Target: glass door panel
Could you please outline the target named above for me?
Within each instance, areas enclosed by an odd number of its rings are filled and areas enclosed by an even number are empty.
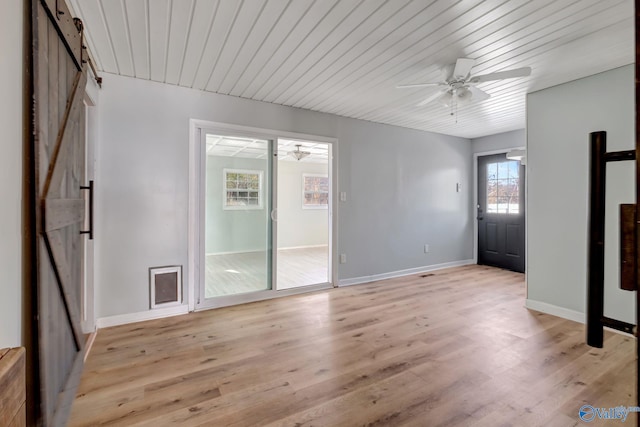
[[[329,211],[330,205],[329,144],[285,139],[278,139],[277,190],[278,221],[277,226],[277,289],[282,290],[329,282]]]
[[[204,299],[262,291],[271,289],[271,181],[271,164],[272,140],[206,133],[204,137],[205,160],[202,165],[204,169],[204,189],[205,193],[204,208],[203,276]]]

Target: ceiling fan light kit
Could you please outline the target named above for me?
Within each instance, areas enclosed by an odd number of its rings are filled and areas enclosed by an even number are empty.
[[[484,82],[529,76],[531,73],[531,67],[525,67],[481,75],[471,76],[471,70],[475,63],[475,59],[465,58],[459,58],[456,63],[445,67],[447,78],[446,76],[444,81],[436,82],[401,84],[396,88],[438,87],[440,89],[417,105],[418,106],[423,106],[436,101],[447,108],[451,108],[451,115],[457,115],[457,107],[468,104],[474,101],[479,102],[490,98],[490,94],[476,87],[475,85]]]

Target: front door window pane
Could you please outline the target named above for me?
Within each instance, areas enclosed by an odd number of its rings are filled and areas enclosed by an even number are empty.
[[[519,162],[514,160],[507,161],[491,163],[487,164],[487,174],[486,213],[516,214],[520,213]]]

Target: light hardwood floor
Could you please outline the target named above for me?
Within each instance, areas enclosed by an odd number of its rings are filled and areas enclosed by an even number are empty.
[[[228,295],[259,291],[267,289],[267,257],[265,252],[248,252],[244,253],[211,255],[206,256],[205,275],[205,293],[207,298],[224,295]],[[278,289],[287,289],[328,282],[328,246],[317,247],[288,249],[280,249],[277,254],[278,276]]]
[[[428,277],[412,276],[295,296],[100,330],[89,356],[71,416],[71,426],[117,425],[168,426],[552,426],[579,426],[578,409],[585,404],[604,407],[635,406],[635,339],[606,331],[604,349],[592,349],[584,343],[584,325],[525,309],[523,275],[482,266],[469,266],[438,271]],[[623,424],[617,421],[615,425],[635,425],[635,414]],[[611,425],[596,420],[588,425]]]

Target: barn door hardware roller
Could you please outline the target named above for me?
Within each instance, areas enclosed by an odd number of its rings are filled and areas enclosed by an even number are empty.
[[[82,64],[88,64],[90,67],[94,77],[94,79],[99,86],[102,87],[102,77],[98,76],[98,73],[96,69],[90,53],[85,43],[84,32],[84,26],[83,21],[78,17],[73,18],[73,22],[77,30],[81,37],[81,60]]]
[[[588,265],[587,308],[586,326],[587,330],[587,344],[593,347],[603,348],[603,328],[607,327],[632,334],[636,333],[636,325],[610,318],[604,316],[604,264],[606,167],[607,162],[632,161],[636,159],[636,151],[632,150],[613,152],[606,152],[606,131],[590,133],[590,187]],[[637,266],[635,230],[636,216],[636,205],[623,203],[620,207],[620,286],[622,290],[637,291]]]

